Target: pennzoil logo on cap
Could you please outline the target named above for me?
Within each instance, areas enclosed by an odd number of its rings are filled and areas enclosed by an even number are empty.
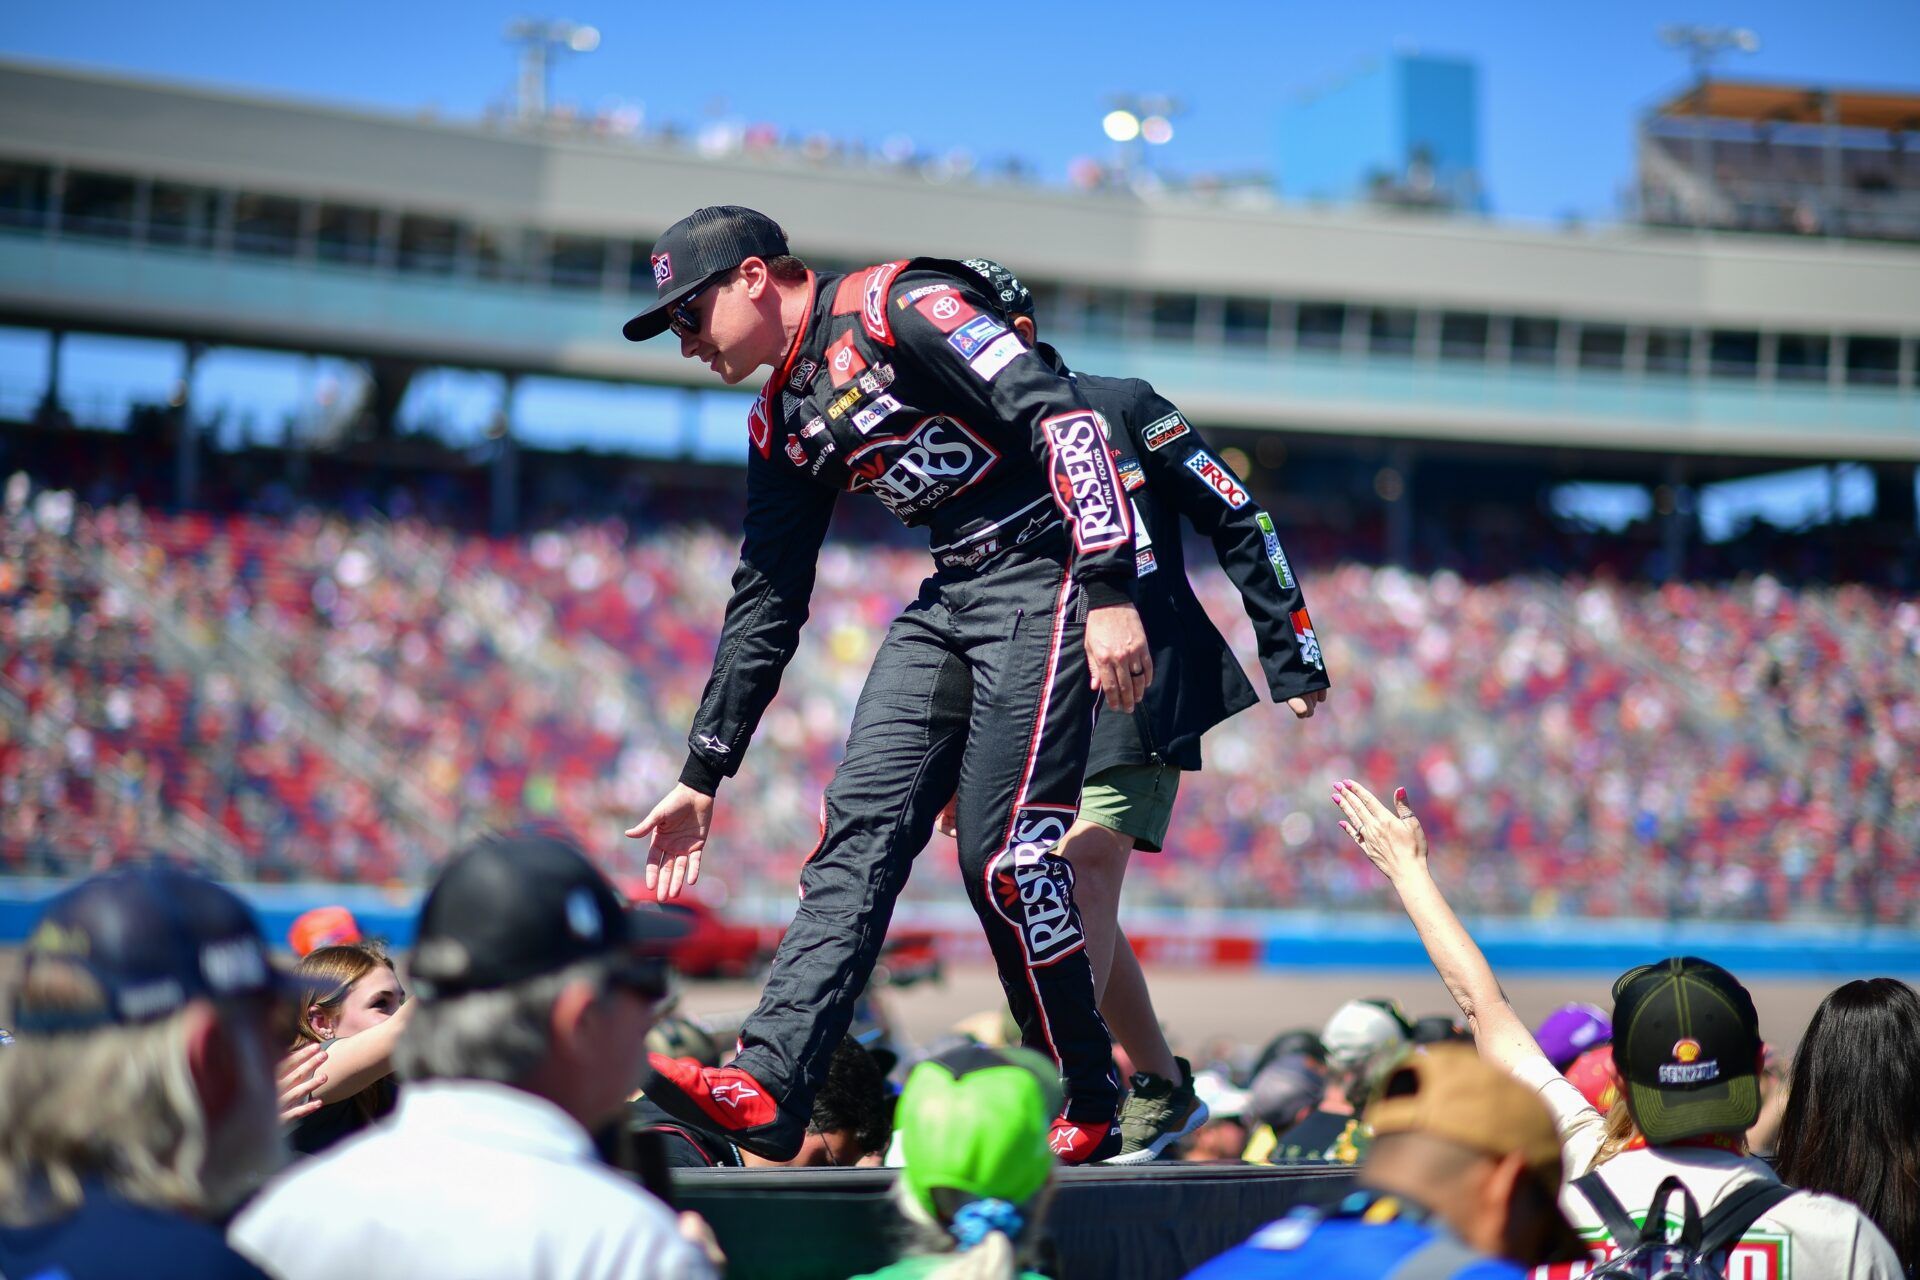
[[[1695,1039],[1682,1038],[1674,1044],[1672,1051],[1673,1062],[1660,1066],[1658,1073],[1659,1082],[1663,1084],[1697,1084],[1717,1079],[1720,1073],[1717,1060],[1699,1061],[1703,1049]]]

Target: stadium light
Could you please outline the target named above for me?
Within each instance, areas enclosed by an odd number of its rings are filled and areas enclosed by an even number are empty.
[[[1760,37],[1750,28],[1707,27],[1689,24],[1670,24],[1660,28],[1659,36],[1664,45],[1686,51],[1694,77],[1693,101],[1696,124],[1692,159],[1696,189],[1694,205],[1694,226],[1704,225],[1712,183],[1706,97],[1712,64],[1717,57],[1728,51],[1752,54],[1760,49]]]
[[[1123,176],[1129,175],[1144,157],[1145,147],[1165,145],[1173,138],[1172,118],[1184,110],[1177,100],[1164,95],[1144,95],[1127,93],[1115,95],[1109,99],[1111,110],[1103,117],[1102,126],[1107,137],[1118,145],[1117,168]]]
[[[521,18],[511,22],[506,29],[507,40],[521,46],[516,115],[522,123],[538,123],[548,117],[553,56],[558,52],[589,53],[599,48],[601,36],[596,27],[565,20]]]

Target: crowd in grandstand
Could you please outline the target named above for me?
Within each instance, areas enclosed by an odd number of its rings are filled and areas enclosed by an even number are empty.
[[[619,834],[673,776],[727,593],[735,535],[704,521],[580,521],[500,540],[428,519],[301,509],[278,516],[167,512],[128,501],[89,506],[17,479],[0,522],[0,751],[0,868],[72,872],[130,854],[173,814],[201,820],[253,877],[388,880],[418,874],[432,848],[514,813],[559,820],[614,866],[632,854]],[[1351,774],[1409,777],[1427,802],[1433,831],[1503,855],[1458,868],[1461,901],[1475,910],[1538,915],[1911,919],[1920,882],[1920,604],[1868,586],[1788,586],[1769,577],[1654,585],[1607,575],[1473,577],[1311,557],[1324,539],[1304,537],[1314,613],[1339,692],[1329,714],[1299,726],[1263,711],[1233,719],[1207,738],[1207,771],[1188,780],[1166,853],[1141,858],[1133,901],[1185,906],[1378,907],[1382,888],[1335,848],[1309,802],[1316,789]],[[815,834],[818,806],[867,663],[889,618],[925,573],[925,555],[859,537],[828,544],[802,649],[751,753],[755,785],[724,813],[709,870],[733,895],[784,897]],[[1252,643],[1227,581],[1205,567],[1193,575],[1202,600],[1243,655]],[[929,857],[916,880],[921,894],[946,896],[953,869]]]

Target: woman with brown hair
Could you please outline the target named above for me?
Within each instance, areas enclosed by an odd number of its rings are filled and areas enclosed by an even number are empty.
[[[301,960],[296,971],[303,983],[293,1048],[296,1055],[318,1045],[324,1053],[325,1074],[309,1096],[321,1106],[296,1121],[289,1139],[294,1150],[311,1156],[356,1132],[392,1110],[396,1091],[392,1075],[392,1050],[411,1012],[391,961],[380,943],[356,942],[318,948]]]

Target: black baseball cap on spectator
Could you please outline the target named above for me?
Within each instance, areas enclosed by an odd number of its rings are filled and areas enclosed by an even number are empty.
[[[1659,1144],[1706,1134],[1744,1131],[1757,1120],[1760,1104],[1757,1075],[1761,1045],[1757,1015],[1750,994],[1728,971],[1705,960],[1686,955],[1639,967],[1621,976],[1614,985],[1613,1056],[1629,1094],[1638,1127],[1650,1143]]]
[[[658,295],[657,301],[624,324],[623,335],[635,343],[652,338],[669,327],[669,310],[713,277],[738,266],[749,257],[770,258],[788,254],[788,242],[780,226],[765,215],[745,207],[726,205],[703,207],[672,225],[654,242],[649,260]]]
[[[657,986],[664,995],[666,944],[689,932],[685,914],[658,907],[627,907],[604,875],[569,841],[544,833],[485,837],[452,856],[423,900],[409,974],[417,994],[428,1001],[505,986],[560,970],[579,961],[612,955],[640,985]]]
[[[158,862],[134,865],[89,878],[52,899],[25,944],[14,1028],[23,1035],[89,1031],[108,1026],[148,1023],[167,1017],[196,999],[290,998],[296,989],[292,978],[273,966],[269,947],[250,908],[231,891],[185,866]]]

